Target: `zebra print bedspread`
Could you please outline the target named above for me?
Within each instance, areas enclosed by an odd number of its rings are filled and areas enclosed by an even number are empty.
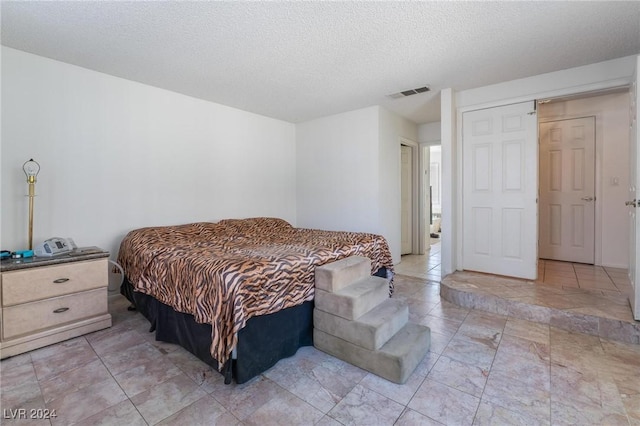
[[[211,355],[218,361],[221,369],[237,342],[237,333],[250,317],[268,314],[312,300],[314,296],[314,271],[317,266],[355,255],[369,257],[372,262],[372,273],[383,267],[392,273],[393,264],[387,241],[380,235],[350,232],[336,232],[295,228],[284,220],[271,218],[226,219],[216,223],[197,223],[175,226],[142,228],[129,232],[121,243],[118,260],[136,291],[148,294],[177,311],[193,315],[196,322],[212,324]],[[394,289],[391,281],[390,292]]]

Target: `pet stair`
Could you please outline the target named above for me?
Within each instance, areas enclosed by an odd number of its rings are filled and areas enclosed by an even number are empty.
[[[389,280],[371,275],[371,261],[365,257],[354,256],[318,267],[315,272],[316,290],[314,314],[314,346],[322,351],[373,373],[395,383],[404,383],[424,357],[430,346],[430,332],[429,327],[408,323],[408,307],[405,301],[389,298],[388,290]]]

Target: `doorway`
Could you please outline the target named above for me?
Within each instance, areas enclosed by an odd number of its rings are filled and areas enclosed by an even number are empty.
[[[441,146],[438,141],[419,144],[403,138],[400,145],[401,169],[401,193],[402,205],[401,209],[403,245],[401,262],[394,267],[396,273],[439,282],[441,278],[441,249],[440,238],[430,238],[433,229],[438,230],[441,216],[442,194]],[[413,199],[412,203],[406,202],[406,197],[412,193]],[[413,214],[408,214],[410,204],[413,204]],[[408,242],[409,236],[413,244],[410,252]],[[408,232],[409,225],[413,228],[413,232]],[[414,191],[409,190],[410,185]],[[413,179],[411,183],[410,175]]]
[[[400,138],[400,217],[401,255],[414,254],[414,255],[423,254],[430,248],[425,243],[424,235],[429,229],[424,225],[428,212],[424,202],[425,192],[424,175],[422,171],[424,167],[423,151],[417,142],[404,138]]]
[[[516,104],[464,112],[462,126],[462,189],[462,269],[526,278],[537,278],[538,268],[525,275],[524,269],[536,264],[539,256],[551,257],[545,250],[545,244],[557,242],[566,233],[569,246],[584,247],[593,234],[593,245],[583,251],[588,257],[562,259],[567,261],[623,270],[629,268],[629,223],[627,202],[629,179],[629,90],[618,88],[607,93],[585,94],[540,103],[526,112],[526,104]],[[559,202],[549,200],[544,187],[558,190],[566,183],[578,199]],[[562,132],[576,135],[565,149],[545,148],[545,139],[556,139],[555,145],[561,146]],[[533,133],[521,136],[527,142],[519,145],[516,123],[531,121]],[[534,204],[520,207],[516,204],[529,199]],[[569,212],[567,221],[562,221],[562,209]],[[516,114],[516,105],[522,105],[522,114]],[[582,145],[595,146],[588,150]],[[510,262],[514,267],[507,271]],[[536,142],[539,137],[541,148]],[[580,140],[580,146],[573,139]]]
[[[410,254],[413,250],[413,164],[412,147],[405,145],[401,145],[401,255]]]
[[[623,86],[600,89],[596,92],[566,95],[554,100],[545,100],[537,104],[537,119],[533,122],[536,130],[539,122],[580,118],[590,116],[595,116],[595,200],[594,264],[589,266],[605,268],[607,275],[627,275],[626,271],[631,268],[630,275],[637,271],[637,254],[633,256],[633,247],[640,246],[630,224],[630,210],[637,211],[637,201],[640,197],[634,196],[640,186],[633,186],[638,178],[629,176],[630,171],[639,163],[630,139],[639,139],[637,127],[630,126],[630,119],[635,120],[638,114],[634,107],[639,95]],[[457,197],[455,191],[446,192],[450,184],[445,185],[445,195],[454,194],[452,199],[446,198],[445,207],[458,203],[457,214],[452,219],[458,230],[452,241],[453,250],[449,251],[447,246],[443,247],[443,260],[446,274],[450,272],[448,262],[459,269],[467,269],[467,262],[469,245],[466,240],[475,229],[464,217],[469,203],[465,189],[473,185],[478,186],[478,182],[467,180],[473,174],[464,158],[468,150],[467,135],[471,129],[467,127],[466,115],[478,109],[458,109],[462,120],[458,122],[459,145],[447,149],[445,153],[451,158],[456,159],[456,150],[461,150],[459,166],[455,167],[464,181],[459,185],[460,191]],[[530,142],[535,148],[532,154],[527,156],[527,162],[538,171],[538,150],[536,136]],[[632,302],[640,300],[640,292],[635,290],[637,278],[631,276]],[[590,275],[585,281],[594,281],[603,272],[596,269],[584,272]],[[533,261],[538,261],[538,233],[536,233]],[[538,191],[536,187],[533,211],[538,215]],[[581,282],[577,272],[580,268],[573,264],[572,268],[576,281]],[[537,188],[539,181],[536,175],[535,180],[525,179],[528,185],[533,183]],[[476,151],[476,162],[481,161],[482,148]],[[489,273],[500,274],[499,270],[491,269]],[[499,178],[501,173],[497,172],[491,176]],[[538,278],[544,277],[537,268]],[[487,105],[487,109],[493,109],[494,105]],[[526,225],[518,228],[527,231]],[[492,236],[491,232],[485,232],[487,237]],[[450,129],[443,125],[443,132]],[[451,178],[455,184],[455,172]],[[492,151],[487,145],[485,152]],[[536,217],[535,227],[540,223]],[[629,137],[629,128],[634,138]],[[600,289],[601,294],[609,289]],[[481,187],[487,180],[479,182]],[[484,212],[479,208],[476,213]],[[636,311],[640,311],[639,303]],[[477,238],[480,242],[485,239]]]
[[[544,101],[538,105],[539,143],[539,248],[538,281],[546,286],[558,286],[564,289],[579,288],[600,296],[605,293],[608,297],[633,296],[632,283],[628,274],[635,258],[628,240],[633,233],[629,225],[628,208],[624,204],[629,197],[627,189],[632,181],[629,153],[633,153],[629,131],[630,104],[628,88],[617,88],[606,92],[578,94],[565,98]]]
[[[425,174],[429,176],[429,187],[428,185],[429,196],[424,198],[428,199],[429,205],[428,226],[429,232],[426,238],[431,246],[440,242],[441,230],[442,206],[442,157],[440,145],[424,146],[424,157],[428,165],[428,169]]]
[[[630,104],[629,88],[617,88],[605,92],[576,94],[569,97],[538,101],[539,151],[539,255],[541,259],[551,259],[625,270],[629,267],[630,254],[629,245],[629,220],[628,209],[624,204],[628,197],[628,189],[631,177],[629,160],[630,144],[629,128]]]

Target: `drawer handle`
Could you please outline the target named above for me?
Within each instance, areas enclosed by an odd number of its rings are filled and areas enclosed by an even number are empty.
[[[67,311],[71,308],[65,307],[61,308],[59,308],[54,310],[53,313],[62,313]]]
[[[60,278],[55,280],[54,279],[53,283],[62,283],[66,282],[70,280],[69,278]]]

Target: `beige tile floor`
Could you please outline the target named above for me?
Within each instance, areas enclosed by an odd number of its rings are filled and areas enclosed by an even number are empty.
[[[283,360],[262,375],[243,385],[224,385],[222,376],[178,346],[156,342],[140,314],[126,311],[127,302],[118,295],[109,302],[115,325],[111,328],[0,361],[3,424],[27,423],[7,418],[18,409],[55,409],[57,417],[33,423],[60,425],[80,424],[143,425],[147,424],[208,425],[392,425],[549,424],[640,425],[640,346],[615,342],[584,334],[568,332],[552,326],[460,307],[440,299],[440,283],[397,275],[395,297],[407,299],[412,321],[429,326],[432,332],[431,349],[405,385],[393,384],[310,347],[300,349],[295,356]]]
[[[430,250],[422,255],[406,255],[402,256],[401,261],[398,265],[395,265],[395,272],[399,274],[426,279],[427,280],[439,282],[441,278],[441,246],[440,239],[431,239],[431,243]]]
[[[536,281],[542,284],[564,288],[579,288],[591,291],[598,295],[621,294],[628,296],[631,291],[631,285],[628,278],[626,269],[605,267],[583,264],[540,259],[538,263],[538,278]]]
[[[628,279],[626,269],[604,267],[584,264],[538,259],[538,278],[535,282],[546,285],[562,288],[579,288],[591,291],[598,295],[621,294],[628,296],[631,290],[631,286]],[[431,249],[423,255],[403,255],[401,261],[395,268],[397,273],[439,282],[441,277],[441,244],[439,239],[431,239]]]
[[[538,306],[562,309],[568,312],[580,313],[631,322],[633,318],[628,298],[632,289],[625,269],[605,267],[576,263],[539,259],[538,264],[538,278],[534,281],[526,281],[527,285],[522,285],[523,281],[488,275],[458,272],[449,276],[445,283],[457,282],[473,282],[474,292],[482,294],[489,294],[507,301],[516,301]],[[431,239],[431,250],[423,255],[403,255],[401,263],[395,266],[396,273],[441,282],[440,255],[440,239]]]

